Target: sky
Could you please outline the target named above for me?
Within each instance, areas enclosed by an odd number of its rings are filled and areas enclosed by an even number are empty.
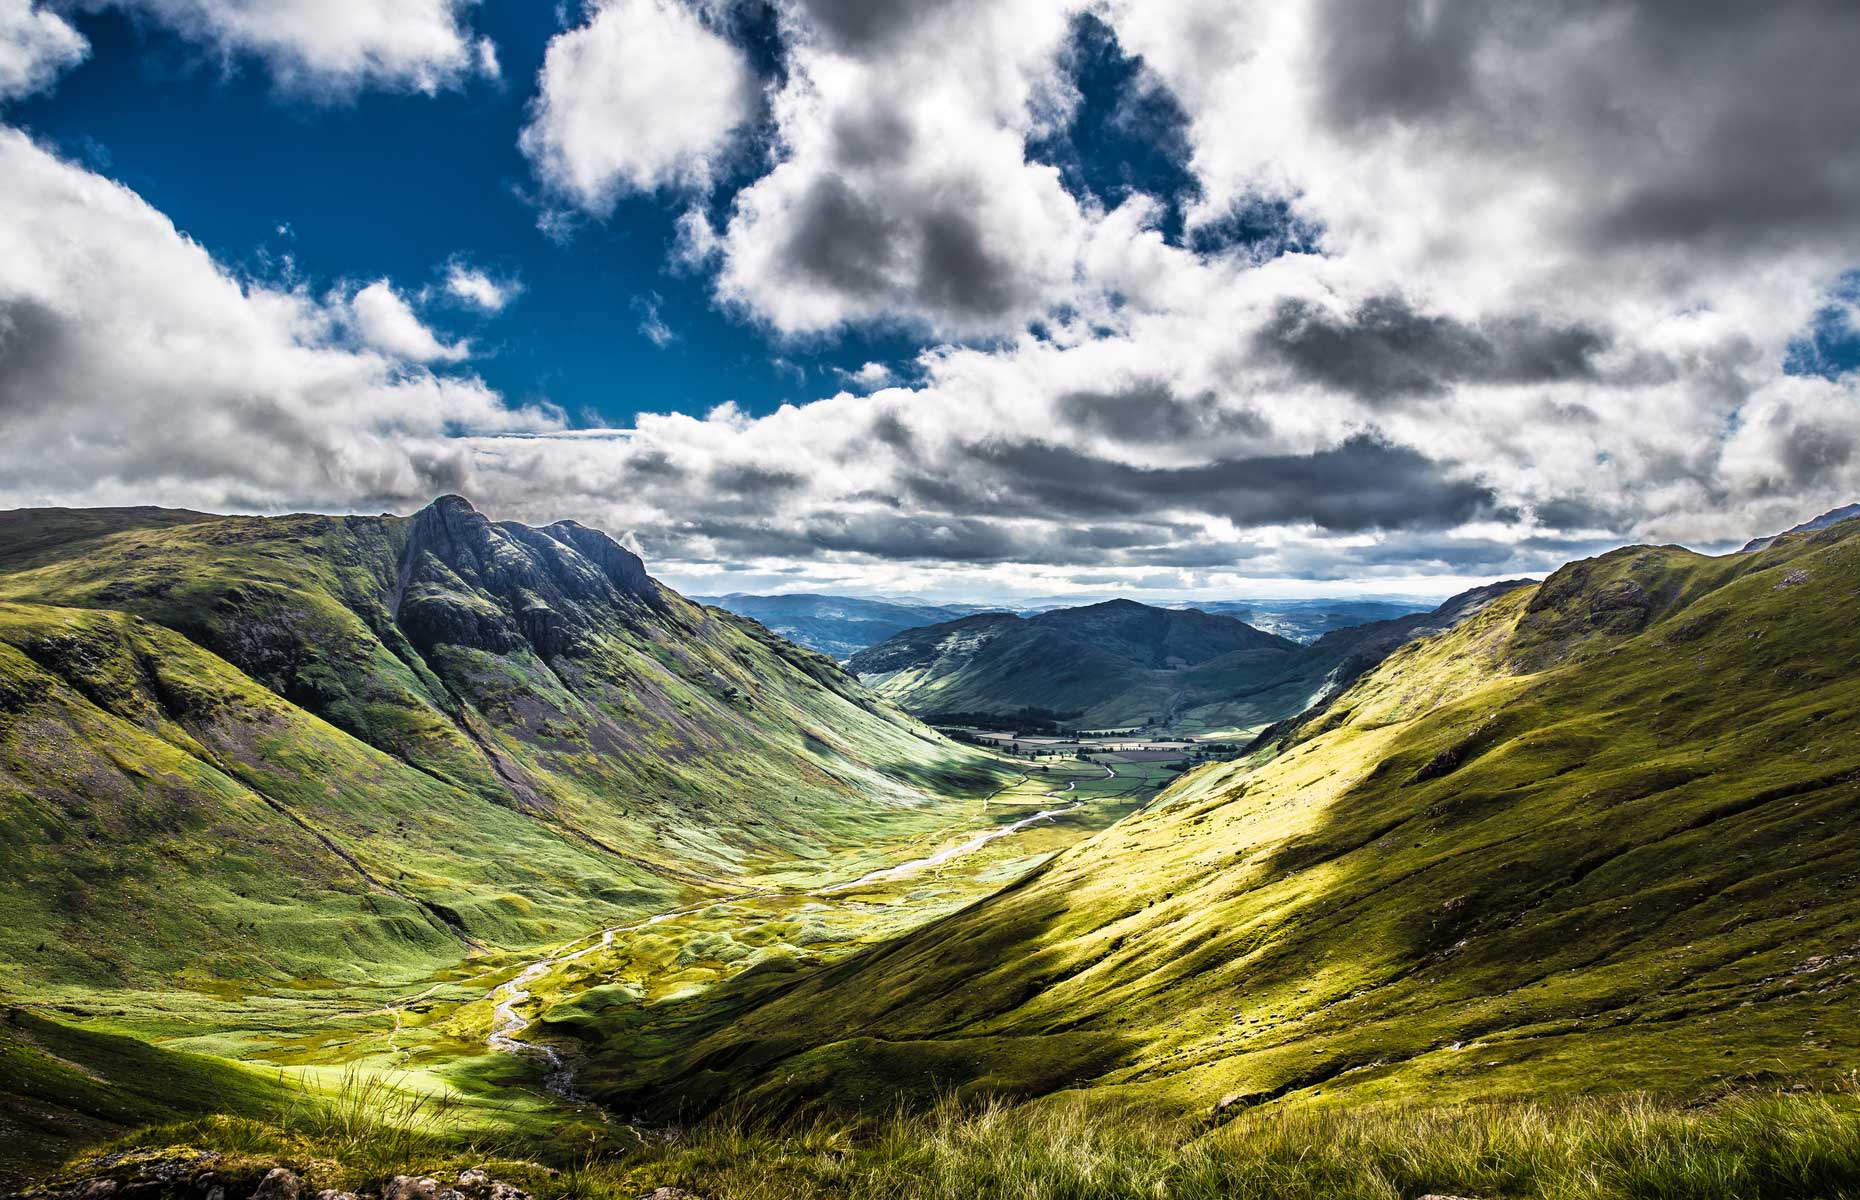
[[[499,520],[579,519],[621,537],[682,591],[830,591],[996,601],[1021,596],[1201,597],[1449,591],[1637,541],[1720,551],[1860,497],[1860,88],[1860,7],[1842,0],[724,0],[395,0],[0,0],[0,506],[156,504],[220,511],[408,512],[453,491]]]

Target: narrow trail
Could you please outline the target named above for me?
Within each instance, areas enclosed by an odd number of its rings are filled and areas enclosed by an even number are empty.
[[[493,1002],[493,1020],[485,1045],[500,1052],[538,1057],[548,1065],[543,1084],[551,1093],[575,1101],[573,1067],[556,1048],[544,1043],[524,1041],[518,1036],[532,1024],[517,1008],[531,998],[530,985],[562,965],[611,946],[619,935],[635,932],[683,916],[750,899],[779,895],[821,897],[846,892],[876,883],[896,881],[969,855],[999,838],[1010,836],[1031,825],[1055,819],[1083,808],[1085,801],[1079,800],[1063,807],[1048,809],[994,829],[984,831],[966,841],[924,857],[870,872],[853,880],[798,892],[773,888],[755,889],[662,912],[633,922],[612,926],[571,942],[554,954],[529,962],[513,978],[493,989],[486,998]],[[1079,780],[1074,779],[1063,788],[1043,793],[1048,799],[1076,791]],[[1115,769],[1106,765],[1104,779],[1116,779]]]

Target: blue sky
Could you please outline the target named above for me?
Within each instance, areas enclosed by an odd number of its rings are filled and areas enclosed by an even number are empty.
[[[1468,6],[1377,0],[588,0],[556,6],[506,0],[21,0],[0,12],[0,505],[160,503],[224,511],[407,511],[454,491],[500,518],[581,520],[627,539],[686,590],[834,590],[976,599],[1117,593],[1152,598],[1377,591],[1436,594],[1634,541],[1732,547],[1860,496],[1860,344],[1854,247],[1860,244],[1860,9],[1806,0],[1743,7],[1555,0]],[[502,304],[469,304],[447,286],[465,272]]]
[[[521,283],[522,294],[505,312],[487,317],[461,305],[434,304],[426,313],[436,330],[479,343],[473,366],[487,382],[515,400],[555,402],[580,426],[629,426],[640,411],[702,413],[729,400],[754,415],[837,391],[841,376],[875,360],[906,374],[916,353],[933,340],[886,324],[838,329],[829,336],[784,337],[713,302],[708,278],[667,260],[686,194],[623,196],[610,217],[576,219],[553,238],[538,225],[550,207],[517,144],[546,47],[568,14],[528,0],[493,0],[472,13],[473,28],[496,43],[502,76],[431,95],[381,90],[325,98],[281,90],[259,62],[215,55],[163,26],[111,8],[72,16],[92,51],[55,89],[13,105],[11,121],[135,190],[221,260],[257,277],[325,288],[387,276],[406,289],[437,284],[454,259]],[[1196,188],[1181,162],[1180,117],[1163,98],[1130,94],[1136,66],[1100,21],[1081,21],[1077,38],[1082,99],[1076,119],[1029,151],[1064,168],[1070,188],[1115,202],[1137,189],[1177,197]],[[744,149],[714,194],[722,199],[756,173],[760,148]],[[640,330],[648,304],[676,339],[661,347]],[[768,14],[753,14],[740,25],[765,37]],[[777,67],[763,46],[756,65],[771,76]],[[1168,218],[1172,234],[1181,236],[1180,206]]]
[[[77,14],[74,22],[92,44],[91,58],[64,77],[56,91],[13,106],[12,120],[135,189],[221,260],[262,277],[290,278],[316,288],[386,276],[409,288],[438,282],[447,262],[458,256],[499,276],[516,276],[525,290],[512,307],[493,318],[435,308],[434,326],[478,339],[488,350],[473,364],[488,382],[512,398],[557,402],[580,424],[628,425],[640,409],[702,412],[730,400],[755,413],[836,388],[832,368],[856,369],[869,360],[905,361],[917,347],[911,339],[874,333],[780,345],[712,305],[704,278],[666,269],[678,198],[628,196],[608,221],[582,221],[558,241],[538,229],[537,185],[516,143],[545,45],[561,28],[549,4],[499,0],[474,14],[474,27],[495,40],[503,76],[432,95],[378,91],[325,100],[281,92],[262,66],[245,58],[226,63],[160,26],[114,10]],[[640,332],[641,306],[652,299],[677,340],[661,349]],[[804,379],[775,365],[780,358],[805,369]]]

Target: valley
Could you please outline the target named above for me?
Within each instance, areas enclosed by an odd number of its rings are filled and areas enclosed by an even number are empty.
[[[502,525],[445,501],[401,525],[168,514],[62,516],[82,557],[24,538],[0,558],[0,735],[15,838],[5,934],[1,1170],[32,1173],[118,1133],[166,1155],[178,1139],[314,1138],[295,1116],[420,1132],[430,1148],[496,1144],[537,1165],[596,1154],[623,1173],[662,1170],[729,1120],[926,1121],[1079,1121],[1076,1137],[1104,1139],[1100,1113],[1133,1112],[1158,1143],[1390,1105],[1546,1102],[1642,1093],[1661,1103],[1713,1102],[1767,1085],[1834,1095],[1851,1066],[1860,763],[1848,728],[1859,647],[1840,615],[1860,591],[1860,524],[1809,527],[1737,556],[1637,546],[1300,646],[1219,617],[1122,606],[1049,620],[962,618],[1023,649],[952,673],[963,689],[989,673],[1014,687],[990,724],[923,725],[830,662],[663,590],[610,542]],[[1168,721],[1061,723],[1023,698],[1051,698],[1053,654],[1169,675],[1263,656],[1271,683],[1251,725],[1182,737]],[[898,635],[908,645],[950,646],[945,626]]]

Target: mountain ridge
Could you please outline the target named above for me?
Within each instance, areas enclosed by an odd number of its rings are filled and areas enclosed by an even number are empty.
[[[207,947],[232,976],[300,973],[334,958],[348,939],[382,968],[410,973],[480,942],[524,946],[720,886],[750,862],[803,856],[862,829],[933,823],[936,796],[989,790],[1001,770],[876,700],[836,664],[736,617],[692,604],[651,580],[639,558],[605,535],[567,521],[539,529],[486,519],[461,498],[444,497],[410,517],[221,517],[148,509],[48,515],[52,534],[28,538],[31,512],[0,515],[0,722],[0,789],[8,798],[9,883],[0,885],[0,970],[16,984],[143,980],[200,963]]]
[[[1470,590],[1432,610],[1330,631],[1307,645],[1257,629],[1229,615],[1151,606],[1127,598],[1033,615],[985,614],[905,632],[852,656],[846,666],[879,693],[920,715],[1062,713],[1078,727],[1166,726],[1181,732],[1268,727],[1324,701],[1405,641],[1421,633],[1447,627],[1491,596],[1517,585],[1513,581]]]

